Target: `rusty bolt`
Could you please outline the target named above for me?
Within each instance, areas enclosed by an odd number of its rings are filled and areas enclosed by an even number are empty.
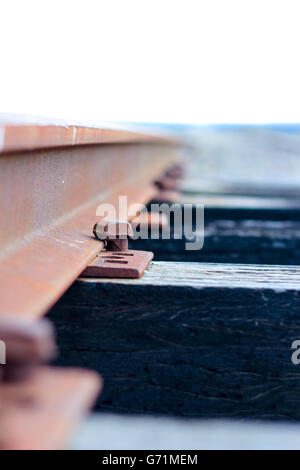
[[[165,190],[169,191],[170,190],[176,190],[178,189],[180,185],[180,181],[182,178],[184,173],[184,169],[183,165],[178,163],[169,167],[163,175],[155,181],[155,185],[161,190],[165,191]]]
[[[164,176],[159,179],[155,181],[155,185],[161,190],[177,190],[179,187],[179,181],[178,179],[165,176]]]
[[[167,214],[156,212],[147,213],[149,212],[145,213],[142,213],[132,220],[132,224],[135,228],[140,229],[147,229],[158,230],[163,228],[164,227],[168,226],[168,219],[166,215]]]
[[[6,363],[1,366],[1,374],[0,381],[17,381],[26,379],[39,364],[46,363],[54,357],[56,350],[52,325],[48,320],[43,319],[38,321],[22,320],[18,318],[16,319],[10,318],[1,318],[0,323],[0,338],[6,346]]]
[[[155,201],[159,203],[166,203],[171,204],[176,203],[180,201],[180,195],[178,191],[173,191],[161,190],[156,193],[154,200]]]
[[[93,232],[96,238],[102,241],[106,241],[107,250],[112,251],[128,251],[128,236],[133,236],[133,232],[131,224],[125,221],[115,220],[110,220],[102,219],[94,225]]]
[[[166,176],[170,178],[181,179],[184,175],[184,165],[180,163],[178,163],[169,167],[165,173],[165,177]]]

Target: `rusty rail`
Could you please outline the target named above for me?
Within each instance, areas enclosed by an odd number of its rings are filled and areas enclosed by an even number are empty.
[[[171,163],[179,158],[181,148],[171,140],[132,130],[89,127],[31,120],[24,122],[19,118],[3,116],[0,120],[0,267],[0,315],[10,315],[34,318],[44,314],[57,300],[103,247],[90,234],[96,218],[96,208],[101,201],[117,204],[119,195],[127,195],[129,204],[148,201],[154,194],[155,189],[152,183]]]

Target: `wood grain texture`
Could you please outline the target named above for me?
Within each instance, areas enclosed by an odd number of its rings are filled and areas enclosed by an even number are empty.
[[[100,377],[94,372],[75,369],[64,369],[45,367],[40,367],[32,377],[22,384],[1,384],[0,391],[0,450],[51,450],[64,448],[67,444],[73,430],[78,421],[89,409],[93,404],[101,388]]]
[[[300,298],[300,267],[204,264],[196,263],[167,263],[153,262],[141,280],[81,280],[75,283],[50,312],[50,316],[56,325],[61,352],[59,362],[63,364],[83,365],[95,368],[104,376],[105,386],[100,409],[125,412],[170,414],[187,416],[283,419],[300,420],[300,366],[293,365],[291,343],[300,337],[299,302]]]

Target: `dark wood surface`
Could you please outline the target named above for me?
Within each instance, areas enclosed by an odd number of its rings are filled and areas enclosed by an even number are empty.
[[[293,366],[291,344],[300,337],[299,303],[300,299],[300,267],[153,262],[143,278],[136,280],[78,280],[49,313],[56,325],[60,350],[59,364],[87,366],[97,370],[104,376],[104,390],[98,409],[122,412],[171,414],[184,416],[279,419],[300,420],[300,366]]]
[[[101,372],[105,382],[103,395],[97,406],[99,410],[132,413],[163,414],[187,416],[300,420],[300,367],[292,364],[292,342],[300,337],[299,305],[300,291],[300,234],[299,176],[296,170],[299,166],[298,141],[294,143],[288,154],[282,152],[281,134],[261,130],[258,142],[251,130],[246,130],[241,147],[228,140],[228,133],[216,142],[215,136],[207,141],[201,136],[201,152],[187,166],[187,174],[181,186],[180,202],[205,204],[205,236],[203,249],[199,251],[185,251],[185,240],[138,240],[130,243],[130,248],[153,251],[155,261],[141,280],[79,280],[50,311],[50,317],[56,322],[61,353],[58,361],[63,364],[90,366]]]
[[[146,240],[140,239],[128,242],[130,249],[135,249],[151,251],[155,253],[155,261],[175,261],[229,263],[299,265],[300,261],[300,210],[296,209],[228,208],[221,207],[205,208],[204,217],[204,245],[202,249],[197,251],[187,251],[185,247],[186,239],[175,239],[173,235],[169,240],[163,240],[161,236],[159,240],[150,239]]]

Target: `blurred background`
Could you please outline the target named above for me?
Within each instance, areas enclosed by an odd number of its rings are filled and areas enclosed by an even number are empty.
[[[187,192],[193,192],[193,177],[198,191],[200,186],[206,194],[230,194],[297,197],[299,183],[298,158],[299,130],[300,96],[299,92],[300,70],[298,55],[300,36],[298,22],[300,6],[298,0],[184,0],[152,0],[105,1],[99,0],[47,0],[43,2],[35,0],[12,0],[2,2],[0,7],[1,23],[0,33],[1,55],[0,96],[0,112],[12,113],[75,121],[90,125],[129,123],[148,123],[157,131],[176,133],[196,147],[196,155],[190,161]]]
[[[300,72],[299,63],[299,2],[295,0],[130,0],[126,1],[78,0],[11,0],[1,2],[0,11],[1,20],[0,37],[1,50],[0,103],[1,111],[76,120],[83,122],[120,121],[171,123],[287,123],[299,121],[300,98],[299,93]]]

